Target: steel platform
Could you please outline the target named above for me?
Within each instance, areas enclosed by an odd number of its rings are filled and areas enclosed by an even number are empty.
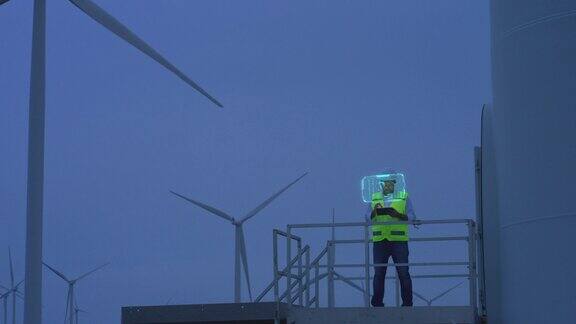
[[[240,324],[250,323],[259,324],[277,323],[286,324],[308,324],[325,323],[370,324],[374,323],[387,324],[476,324],[474,309],[466,306],[445,307],[441,306],[405,308],[399,307],[367,308],[302,308],[294,305],[290,310],[286,304],[277,304],[273,302],[264,302],[262,303],[245,303],[154,306],[134,306],[122,308],[122,324],[196,324],[200,323],[221,324],[225,323]]]
[[[216,304],[177,305],[159,306],[144,306],[122,307],[122,324],[189,324],[208,323],[212,324],[235,323],[239,324],[249,323],[262,324],[275,323],[275,319],[280,319],[280,323],[285,324],[288,313],[286,304],[277,305],[275,302],[265,302],[261,303],[238,303]]]
[[[290,310],[288,318],[288,323],[300,324],[333,323],[360,324],[440,324],[476,324],[474,311],[472,307],[464,306],[460,307],[452,306],[436,306],[424,307],[400,307],[364,308],[322,308],[316,309],[306,308],[294,308]]]

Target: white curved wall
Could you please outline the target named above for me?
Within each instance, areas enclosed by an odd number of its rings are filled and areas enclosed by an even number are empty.
[[[576,21],[576,0],[491,0],[493,44],[492,54],[493,68],[494,119],[497,153],[498,206],[500,218],[501,323],[574,323],[576,319]]]

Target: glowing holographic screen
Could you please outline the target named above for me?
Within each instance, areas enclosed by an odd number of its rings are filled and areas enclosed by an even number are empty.
[[[395,188],[394,192],[392,196],[395,197],[401,192],[404,192],[406,186],[405,181],[404,174],[400,173],[394,173],[390,174],[383,174],[367,176],[362,179],[361,184],[362,198],[365,203],[371,202],[372,194],[377,192],[381,192],[384,181],[392,180],[395,181]]]

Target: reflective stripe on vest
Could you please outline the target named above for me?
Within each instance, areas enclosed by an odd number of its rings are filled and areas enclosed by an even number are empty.
[[[372,241],[375,242],[386,240],[393,241],[408,241],[408,224],[395,224],[393,225],[371,225],[372,237]],[[406,201],[408,197],[408,193],[404,191],[400,193],[396,198],[385,200],[381,193],[377,193],[373,195],[373,199],[371,203],[372,210],[379,204],[383,207],[387,205],[384,203],[388,201],[389,207],[393,208],[398,212],[402,214],[406,214]],[[371,219],[374,222],[390,222],[399,221],[399,219],[386,215],[377,215]]]

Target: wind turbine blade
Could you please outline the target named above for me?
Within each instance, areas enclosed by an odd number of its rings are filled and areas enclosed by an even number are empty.
[[[10,274],[11,284],[11,288],[14,289],[14,279],[13,264],[12,260],[11,251],[10,247],[8,248],[9,252],[9,258]]]
[[[307,172],[306,172],[295,180],[273,195],[258,206],[246,215],[241,221],[241,223],[245,222],[246,221],[257,214],[259,212],[267,206],[290,187],[296,183],[301,179],[309,173]]]
[[[234,218],[229,215],[226,213],[216,208],[203,203],[192,199],[177,193],[173,191],[169,191],[173,194],[198,206],[203,209],[223,218],[233,223],[234,223]]]
[[[68,0],[71,2],[82,11],[103,26],[157,62],[173,73],[197,91],[199,92],[219,107],[223,107],[223,105],[187,76],[144,41],[123,24],[100,7],[90,0]]]
[[[430,302],[432,302],[444,296],[445,295],[458,287],[464,283],[462,282],[460,282],[460,283],[454,286],[437,296],[431,299]]]
[[[45,266],[51,270],[53,272],[64,280],[68,282],[70,282],[70,280],[63,274],[54,268],[50,266],[44,262],[42,262],[44,266]]]
[[[111,263],[106,263],[102,265],[82,275],[78,277],[75,281],[78,281],[95,272],[105,267]]]
[[[0,0],[0,5],[1,5],[9,1],[10,0]]]
[[[250,281],[248,265],[247,258],[246,246],[244,234],[242,225],[239,225],[240,229],[239,234],[240,232],[240,241],[241,245],[240,250],[243,266],[244,271],[249,293],[250,301],[252,302],[251,284]]]
[[[8,290],[10,289],[2,285],[0,285],[0,288],[7,290]]]

